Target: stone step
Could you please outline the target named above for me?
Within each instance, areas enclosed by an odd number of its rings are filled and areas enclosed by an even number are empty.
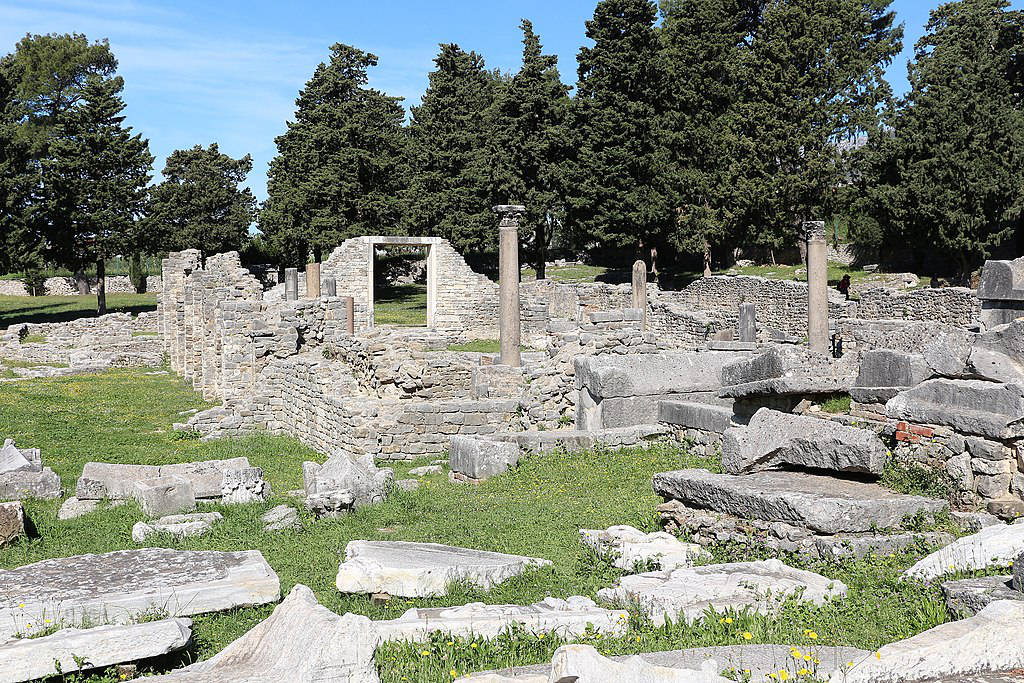
[[[667,500],[678,500],[688,507],[713,510],[748,519],[783,522],[824,534],[867,532],[873,529],[899,528],[905,518],[922,512],[934,514],[949,507],[947,501],[895,493],[875,484],[806,473],[783,471],[767,471],[744,475],[717,474],[701,469],[687,469],[656,474],[653,478],[653,489]]]
[[[722,434],[730,427],[734,409],[726,406],[706,403],[683,401],[665,400],[659,402],[659,422],[688,429],[694,429]]]

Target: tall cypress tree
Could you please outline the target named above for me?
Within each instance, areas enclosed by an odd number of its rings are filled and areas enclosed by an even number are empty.
[[[742,51],[739,75],[744,95],[738,110],[738,156],[741,172],[737,177],[738,221],[748,242],[768,247],[791,246],[799,241],[802,221],[816,218],[832,207],[834,191],[846,177],[842,146],[875,126],[879,107],[892,93],[883,77],[884,69],[901,48],[902,26],[893,27],[894,14],[889,10],[890,0],[791,0],[763,3],[750,36],[750,48]]]
[[[439,236],[449,239],[458,250],[477,253],[495,249],[497,242],[496,220],[492,210],[495,199],[495,173],[489,153],[499,82],[495,75],[486,70],[483,58],[475,52],[467,52],[454,44],[443,44],[435,61],[436,69],[429,76],[429,85],[419,106],[412,108],[412,119],[408,129],[411,162],[410,181],[406,196],[406,222],[412,233]]]
[[[345,239],[359,235],[392,233],[401,216],[400,191],[405,183],[402,162],[405,147],[402,126],[404,115],[400,100],[368,87],[367,69],[377,64],[377,56],[343,44],[334,44],[329,62],[320,64],[296,100],[295,121],[288,123],[288,131],[276,138],[278,154],[271,162],[268,173],[268,197],[260,214],[260,229],[287,262],[297,265],[304,263],[310,250],[317,260]]]
[[[561,82],[557,66],[557,56],[543,54],[539,37],[534,32],[531,22],[524,19],[521,26],[523,33],[523,62],[521,68],[498,98],[495,138],[497,149],[493,156],[497,166],[498,197],[526,205],[526,214],[521,220],[521,240],[532,247],[537,279],[544,279],[547,249],[555,227],[563,218],[562,188],[563,156],[567,150],[565,119],[569,103],[568,87]]]
[[[578,83],[572,109],[572,126],[578,135],[573,141],[575,154],[569,169],[568,221],[581,240],[618,248],[636,249],[662,244],[671,229],[673,218],[667,188],[668,161],[659,121],[663,108],[664,74],[660,64],[658,36],[655,29],[656,9],[651,0],[600,0],[592,19],[586,22],[586,34],[595,44],[581,49],[578,55]]]
[[[61,220],[51,225],[49,240],[54,260],[69,268],[76,269],[95,262],[97,274],[97,312],[102,315],[106,310],[104,279],[106,258],[135,252],[140,239],[136,223],[143,213],[153,157],[149,153],[148,142],[125,125],[121,113],[125,106],[119,94],[124,85],[120,77],[106,79],[91,77],[82,91],[82,102],[61,116],[49,147],[49,156],[43,162],[42,174],[47,196],[46,213]]]
[[[868,146],[875,173],[867,183],[868,215],[879,228],[874,234],[862,228],[858,241],[914,258],[926,250],[908,249],[908,245],[925,245],[954,257],[962,282],[993,250],[1020,230],[1024,195],[1024,115],[1020,104],[1024,91],[1019,62],[1024,42],[1024,12],[1009,10],[1006,0],[962,0],[943,4],[931,13],[924,36],[916,43],[914,60],[908,67],[911,90],[890,118],[891,129],[881,131]]]
[[[33,163],[30,144],[23,133],[22,124],[28,113],[15,96],[16,83],[12,71],[12,58],[0,59],[0,273],[28,269],[39,266],[44,243],[33,216],[33,196],[38,184],[38,174]]]

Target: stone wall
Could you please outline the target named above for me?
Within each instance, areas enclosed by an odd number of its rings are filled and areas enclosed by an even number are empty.
[[[65,296],[79,295],[79,291],[75,279],[70,277],[54,277],[46,279],[44,287],[46,295]],[[128,276],[108,276],[106,279],[106,293],[137,293]],[[0,295],[15,296],[26,296],[30,294],[23,280],[0,280]],[[160,276],[147,276],[146,292],[159,292],[162,287]],[[89,278],[88,283],[89,293],[95,293],[97,281]]]
[[[905,292],[900,292],[880,287],[868,290],[862,293],[855,307],[855,314],[857,318],[879,320],[893,320],[893,319],[936,322],[963,327],[979,324],[981,309],[981,302],[974,290],[960,287],[919,289]]]

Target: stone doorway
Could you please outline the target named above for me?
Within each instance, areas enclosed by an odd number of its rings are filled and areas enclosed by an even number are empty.
[[[431,238],[401,237],[374,237],[370,239],[368,259],[368,317],[370,326],[433,327],[436,304],[436,261]]]

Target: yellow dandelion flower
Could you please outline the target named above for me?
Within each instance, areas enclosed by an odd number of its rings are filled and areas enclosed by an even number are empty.
[[[733,623],[733,619],[731,617],[728,617],[724,619],[726,624],[731,624]]]
[[[779,671],[779,679],[783,681],[787,681],[790,677],[790,675],[788,671],[784,669]]]
[[[846,665],[848,666],[846,667],[853,667],[854,663],[852,661],[848,661]]]
[[[25,604],[23,603],[19,603],[18,606],[19,609],[23,609],[25,606]]]
[[[430,656],[430,652],[428,650],[425,650],[421,651],[421,656],[428,657],[426,656]]]
[[[811,661],[812,658],[810,654],[805,654],[803,657],[804,661]]]
[[[720,617],[719,622],[721,624],[725,623],[725,619]]]
[[[454,644],[455,644],[453,640],[449,640],[447,644],[449,646],[454,646]]]
[[[797,649],[795,648],[791,648],[790,653],[791,657],[796,658],[794,659],[799,659],[802,657],[802,653]]]
[[[638,643],[642,641],[642,637],[640,636],[636,636],[636,642],[638,642]]]
[[[455,669],[451,669],[449,673],[453,679],[457,677],[457,672]]]
[[[51,620],[47,618],[48,619],[44,619],[44,623],[46,624],[50,624],[51,622]]]
[[[747,631],[742,633],[742,637],[746,640],[750,640],[753,638],[753,634],[751,632]]]
[[[478,647],[478,643],[474,642],[469,646],[473,649],[477,649]]]
[[[804,676],[808,675],[812,672],[806,668],[802,668],[796,672],[800,676]]]
[[[807,631],[807,636],[812,639],[815,639],[819,636],[813,631]]]
[[[545,634],[543,633],[538,634],[538,640],[542,640],[545,638]]]
[[[30,629],[32,628],[32,624],[31,623],[27,623],[29,624],[26,624],[26,628]]]
[[[876,659],[880,660],[880,651],[876,651],[875,653]]]

